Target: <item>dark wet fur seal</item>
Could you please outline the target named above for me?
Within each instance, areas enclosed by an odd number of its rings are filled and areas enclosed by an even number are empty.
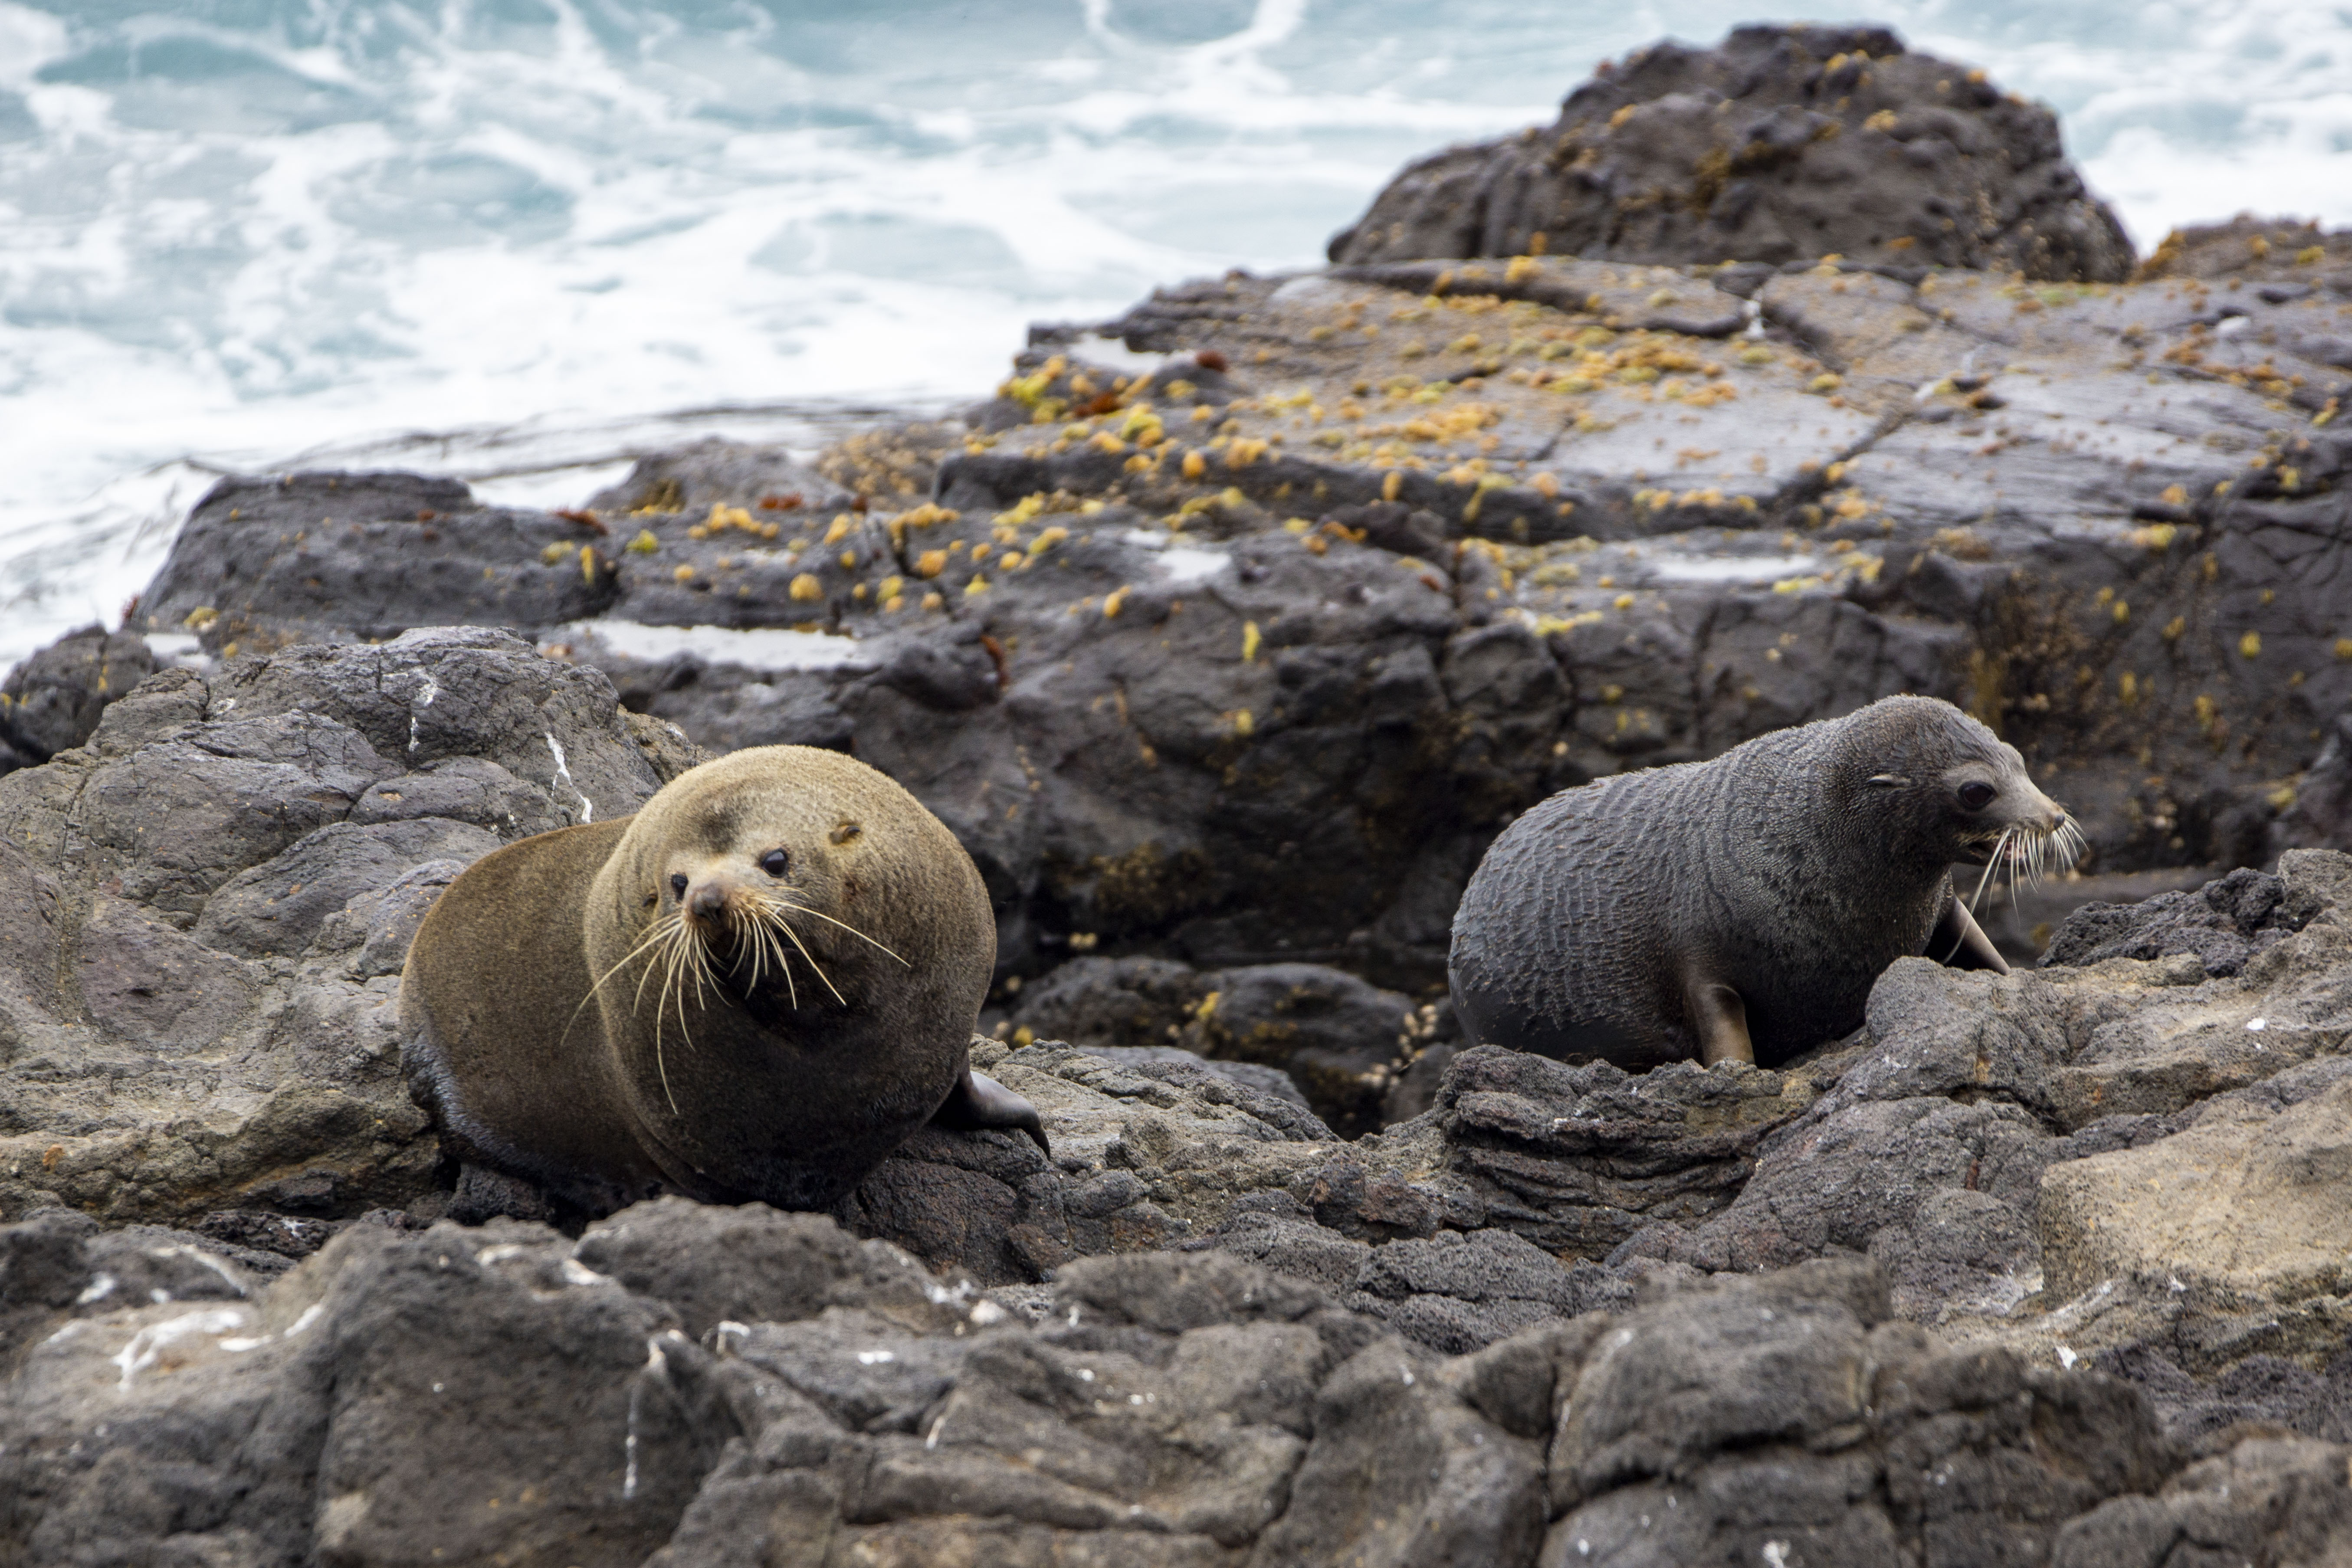
[[[2008,969],[1954,891],[1951,864],[2003,862],[2013,873],[2070,863],[2081,841],[2070,818],[2029,781],[2020,754],[1977,721],[1941,700],[1893,696],[1846,716],[1764,735],[1712,760],[1617,775],[1550,796],[1498,837],[1470,881],[1454,923],[1449,971],[1453,998],[1469,1039],[1566,1059],[1600,1058],[1633,1071],[1677,1060],[1777,1062],[1858,1027],[1873,982],[1898,956],[1927,954],[1960,966]]]
[[[781,746],[742,751],[681,774],[631,817],[545,833],[504,847],[467,868],[427,914],[409,952],[399,996],[404,1063],[413,1097],[436,1118],[446,1152],[462,1163],[457,1213],[590,1218],[660,1192],[807,1210],[829,1206],[927,1120],[958,1127],[1019,1128],[1046,1145],[1034,1108],[969,1068],[968,1051],[996,952],[992,914],[977,869],[949,830],[901,787],[868,766],[830,751]]]

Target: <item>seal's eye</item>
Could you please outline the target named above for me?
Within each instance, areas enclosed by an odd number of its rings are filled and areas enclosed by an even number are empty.
[[[671,889],[675,896],[682,899],[688,889],[688,879],[683,874],[673,874],[669,879]]]
[[[1973,781],[1961,786],[1958,792],[1958,799],[1963,807],[1972,812],[1981,810],[1996,798],[1998,792],[1994,786],[1980,781]]]
[[[770,877],[782,878],[789,868],[789,857],[785,850],[779,848],[767,852],[759,862],[761,868]]]

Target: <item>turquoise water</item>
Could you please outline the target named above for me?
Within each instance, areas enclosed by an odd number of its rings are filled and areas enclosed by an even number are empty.
[[[212,5],[0,0],[0,458],[12,482],[0,523],[0,667],[73,622],[112,617],[158,563],[179,515],[218,469],[373,461],[461,474],[505,500],[576,500],[632,452],[710,433],[809,443],[873,406],[943,406],[992,386],[1031,320],[1101,317],[1161,283],[1212,271],[1307,266],[1405,159],[1544,119],[1596,62],[1665,35],[1706,43],[1755,12],[1712,3],[1591,6],[1290,0],[796,5],[731,0],[216,0]],[[1867,16],[2059,110],[2072,151],[2146,249],[2171,226],[2252,208],[2352,222],[2352,5],[2091,4],[1901,5],[1817,10],[1817,20]]]

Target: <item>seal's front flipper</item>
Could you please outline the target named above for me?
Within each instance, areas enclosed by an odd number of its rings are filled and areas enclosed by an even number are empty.
[[[1946,965],[1964,969],[1983,969],[2004,974],[2010,973],[2010,965],[1973,918],[1966,905],[1956,896],[1950,899],[1929,940],[1927,955]]]
[[[1725,1061],[1754,1062],[1754,1053],[1741,997],[1733,987],[1718,983],[1694,981],[1685,986],[1685,1002],[1693,1028],[1700,1040],[1702,1063],[1710,1068]]]
[[[953,1130],[1018,1129],[1027,1133],[1050,1158],[1053,1152],[1038,1112],[1033,1104],[992,1079],[967,1068],[943,1104],[932,1118],[932,1123]]]

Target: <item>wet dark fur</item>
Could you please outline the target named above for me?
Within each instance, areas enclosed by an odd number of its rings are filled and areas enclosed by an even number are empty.
[[[1873,982],[1897,957],[1921,954],[1954,895],[1948,871],[2000,823],[1961,815],[1933,782],[1944,769],[1972,759],[1994,763],[2038,800],[2012,750],[1948,702],[1893,697],[1847,716],[1764,735],[1710,761],[1622,774],[1550,796],[1498,837],[1470,882],[1454,921],[1449,970],[1456,1008],[1472,1039],[1563,1058],[1599,1058],[1634,1071],[1700,1055],[1680,975],[1691,958],[1741,994],[1758,1063],[1768,1066],[1858,1027]],[[1906,788],[1870,783],[1890,773],[1909,776]]]

